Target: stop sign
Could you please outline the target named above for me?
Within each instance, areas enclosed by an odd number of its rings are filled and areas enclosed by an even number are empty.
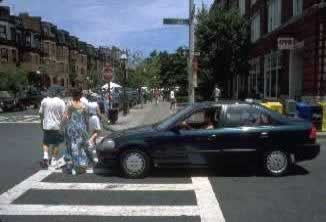
[[[110,65],[106,65],[103,70],[102,72],[103,74],[103,78],[107,81],[111,81],[113,77],[113,73],[112,66]]]

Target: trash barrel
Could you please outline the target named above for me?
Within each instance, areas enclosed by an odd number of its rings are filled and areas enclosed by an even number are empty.
[[[282,114],[283,114],[283,105],[279,102],[265,102],[260,104],[267,108],[274,111],[279,113]]]
[[[317,130],[321,130],[322,128],[323,117],[322,112],[322,107],[320,104],[314,103],[306,103],[300,102],[302,103],[297,103],[297,116],[301,118],[309,121],[313,123]]]
[[[112,124],[115,124],[117,122],[118,118],[118,111],[119,113],[118,109],[114,108],[113,109],[109,109],[108,111],[109,119]]]
[[[284,112],[286,115],[294,117],[296,114],[296,101],[292,99],[288,99],[286,100],[285,101],[285,107]]]
[[[322,108],[322,131],[326,131],[326,102],[320,102],[320,104]]]

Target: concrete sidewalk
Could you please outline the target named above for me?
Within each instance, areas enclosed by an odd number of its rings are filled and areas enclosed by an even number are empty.
[[[161,120],[167,117],[173,113],[169,110],[169,103],[168,103],[163,102],[158,104],[152,103],[150,103],[144,104],[143,108],[139,105],[136,106],[131,109],[128,115],[124,116],[122,112],[119,112],[119,114],[118,121],[113,125],[109,125],[105,128],[110,131],[117,131],[144,125],[152,124]]]

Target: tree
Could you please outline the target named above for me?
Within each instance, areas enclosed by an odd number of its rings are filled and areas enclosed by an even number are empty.
[[[27,72],[22,69],[18,68],[14,68],[16,69],[10,69],[2,70],[0,73],[0,90],[10,91],[14,93],[15,94],[20,91],[24,89],[28,84]]]
[[[249,25],[246,19],[240,15],[238,11],[234,9],[228,10],[222,9],[218,7],[213,7],[210,11],[203,7],[199,12],[197,16],[196,37],[197,41],[196,44],[197,48],[196,50],[200,52],[199,65],[200,74],[199,75],[199,89],[205,99],[209,99],[213,90],[215,83],[218,83],[223,90],[224,96],[233,96],[231,95],[226,95],[229,86],[232,90],[232,80],[235,75],[246,75],[249,69],[248,58],[250,46]]]

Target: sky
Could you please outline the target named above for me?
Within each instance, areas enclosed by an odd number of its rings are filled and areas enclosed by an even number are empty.
[[[144,55],[148,55],[152,50],[166,50],[171,52],[180,46],[184,46],[188,45],[188,28],[185,26],[172,26],[163,25],[163,17],[187,18],[188,14],[188,0],[4,0],[2,4],[10,6],[12,13],[17,15],[21,12],[27,12],[31,15],[36,16],[41,16],[43,20],[56,24],[58,28],[67,30],[72,35],[79,37],[81,41],[85,41],[96,46],[110,46],[114,45],[120,48],[141,51]],[[212,5],[213,0],[195,0],[196,7],[200,7],[203,3],[208,6]]]

